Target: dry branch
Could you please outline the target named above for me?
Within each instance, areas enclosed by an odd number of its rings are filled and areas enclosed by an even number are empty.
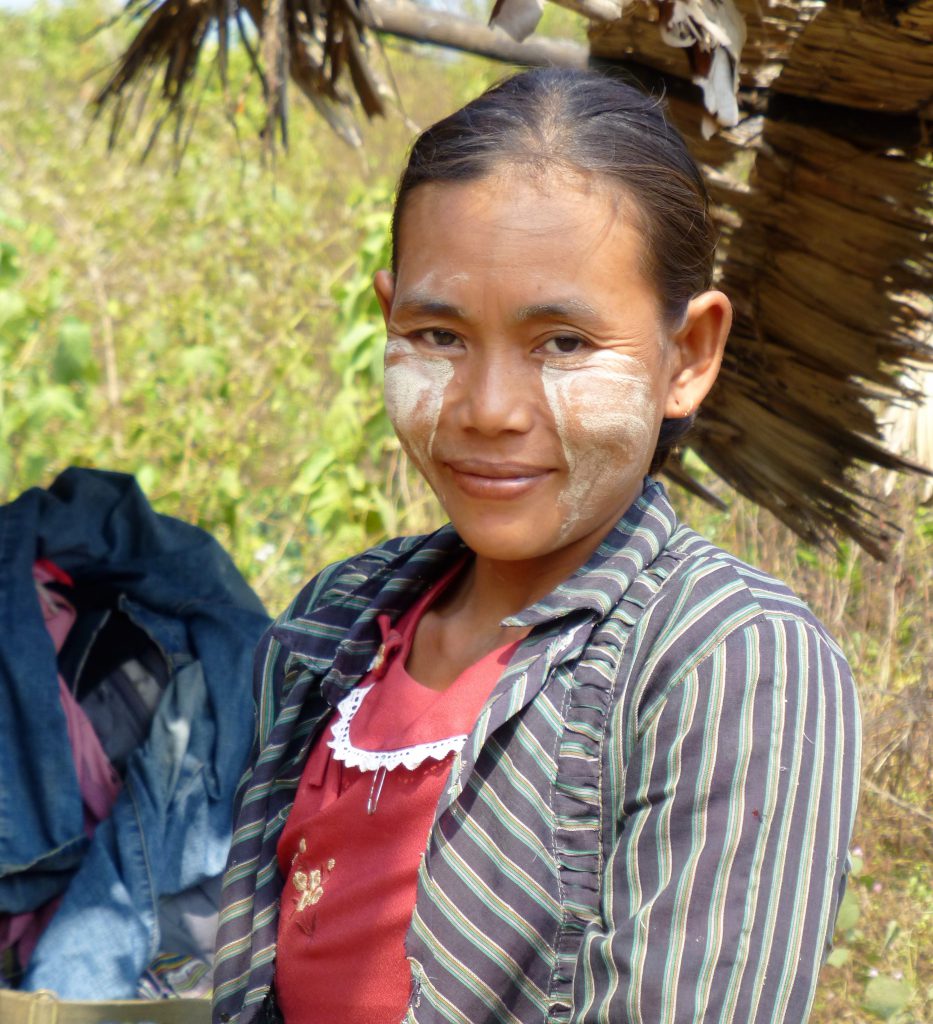
[[[444,12],[427,9],[405,0],[368,0],[363,15],[365,23],[372,29],[396,36],[471,53],[522,66],[551,65],[569,67],[585,67],[588,61],[588,49],[574,42],[532,37],[521,43],[516,42],[502,31]]]
[[[864,788],[914,817],[918,818],[929,828],[933,827],[933,814],[919,807],[892,794],[869,780],[863,778],[861,784]]]

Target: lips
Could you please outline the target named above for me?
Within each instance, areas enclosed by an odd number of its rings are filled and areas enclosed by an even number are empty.
[[[521,462],[460,459],[443,462],[455,484],[466,496],[489,500],[506,500],[521,497],[535,489],[554,471],[550,468]]]

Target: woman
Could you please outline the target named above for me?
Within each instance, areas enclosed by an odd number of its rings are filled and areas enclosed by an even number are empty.
[[[416,142],[399,186],[393,227],[394,267],[374,280],[387,328],[385,402],[402,445],[443,503],[452,523],[430,537],[399,539],[326,570],[306,587],[269,633],[256,660],[258,727],[253,766],[242,784],[218,942],[215,996],[217,1020],[310,1022],[795,1021],[805,1020],[840,898],[856,794],[859,714],[845,658],[805,606],[782,585],[715,548],[677,521],[661,486],[650,477],[714,383],[730,323],[730,302],[710,285],[715,237],[701,175],[655,103],[627,85],[590,73],[540,70],[517,75],[425,132]]]

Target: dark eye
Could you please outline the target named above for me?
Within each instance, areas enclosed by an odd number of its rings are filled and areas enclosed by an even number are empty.
[[[458,336],[452,332],[442,329],[428,329],[419,332],[421,338],[422,338],[431,345],[438,347],[451,347],[458,344],[460,340]]]
[[[588,344],[585,339],[574,335],[559,335],[549,339],[541,346],[541,350],[549,354],[567,355],[580,353]]]

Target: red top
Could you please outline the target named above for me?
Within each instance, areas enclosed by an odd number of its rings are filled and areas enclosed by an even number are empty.
[[[506,667],[518,641],[495,650],[462,673],[444,692],[418,684],[404,669],[414,633],[425,610],[459,570],[459,566],[433,587],[391,630],[387,616],[378,619],[385,639],[374,667],[344,702],[331,728],[322,733],[312,749],[278,847],[279,868],[286,877],[281,903],[275,976],[276,998],[288,1024],[398,1024],[407,1010],[411,979],[403,945],[415,903],[418,869],[457,743],[440,743],[432,752],[418,747],[469,734],[482,707]],[[388,762],[404,760],[415,768],[379,766],[380,752],[411,748]],[[373,686],[361,699],[362,687]]]

